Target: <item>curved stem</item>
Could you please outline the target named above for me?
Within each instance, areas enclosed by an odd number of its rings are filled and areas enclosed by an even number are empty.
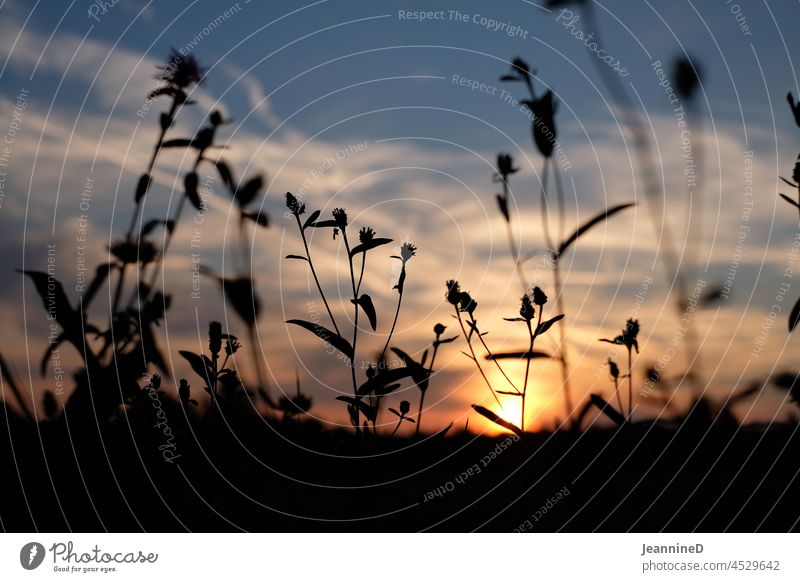
[[[632,383],[632,352],[630,348],[628,348],[628,378],[629,388],[628,411],[628,418],[630,419],[632,415],[633,388]]]
[[[477,322],[472,314],[469,314],[471,323],[472,323],[475,334],[484,348],[490,359],[493,354],[480,333],[477,324]],[[519,393],[519,390],[503,369],[498,360],[492,358],[491,360],[495,365],[514,390]]]
[[[514,263],[515,271],[519,279],[524,292],[527,292],[527,283],[522,269],[522,265],[520,259],[520,249],[515,240],[509,213],[509,217],[506,221],[506,226],[508,242],[510,250]],[[508,200],[510,193],[508,185],[506,180],[502,180],[503,188],[503,195],[506,202],[506,209],[508,209]]]
[[[402,301],[403,297],[403,293],[399,291],[399,294],[396,309],[394,316],[392,325],[383,348],[378,359],[378,364],[382,361],[387,350],[392,337],[395,330],[398,319]]]
[[[335,331],[339,336],[341,334],[321,285],[315,268],[312,260],[308,243],[306,236],[298,215],[294,215],[296,220],[301,236],[309,266],[317,288],[328,314]]]
[[[620,409],[620,413],[624,415],[624,409],[620,393],[619,392],[619,385],[618,378],[614,378],[615,392],[618,403]]]
[[[473,360],[476,365],[478,370],[485,382],[495,400],[501,408],[503,408],[502,404],[493,389],[478,360],[471,343],[471,339],[466,330],[459,310],[457,306],[454,306],[461,329],[467,342],[470,353]]]
[[[354,395],[357,395],[357,383],[355,358],[358,335],[358,319],[359,315],[358,294],[356,285],[352,258],[350,252],[350,248],[345,228],[341,228],[341,232],[348,258],[348,261],[354,305],[354,312],[353,335],[352,348],[353,352],[350,365]]]

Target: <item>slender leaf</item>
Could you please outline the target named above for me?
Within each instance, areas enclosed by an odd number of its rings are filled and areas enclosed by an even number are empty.
[[[307,257],[298,255],[290,254],[285,257],[286,259],[303,260],[307,262],[309,262],[308,261]]]
[[[522,351],[518,351],[495,353],[487,355],[486,359],[490,360],[509,359],[548,359],[552,357],[551,355],[545,352],[535,350],[530,352],[526,350]]]
[[[209,369],[201,356],[189,351],[182,350],[178,352],[183,358],[187,360],[195,373],[209,386],[211,385],[210,379],[213,375],[213,371]]]
[[[239,186],[235,191],[234,196],[240,208],[243,208],[250,204],[263,186],[263,176],[257,175]]]
[[[148,174],[143,174],[138,180],[136,189],[135,194],[135,201],[137,204],[143,199],[151,184],[152,180],[151,176]]]
[[[615,214],[628,208],[635,206],[635,203],[625,203],[607,209],[594,217],[590,220],[579,227],[571,236],[564,240],[558,248],[556,258],[560,257],[579,237],[601,222],[605,221]]]
[[[560,314],[538,325],[535,332],[537,336],[545,333],[551,328],[553,324],[559,321],[564,318],[564,314]]]
[[[191,172],[186,174],[184,181],[185,193],[192,205],[198,210],[202,210],[202,203],[198,191],[199,178],[196,172]]]
[[[373,331],[376,331],[377,319],[376,311],[370,295],[362,294],[358,299],[358,301],[351,300],[351,303],[359,305],[367,316]]]
[[[475,411],[494,423],[518,435],[522,436],[523,432],[521,429],[512,423],[505,420],[500,417],[492,411],[480,405],[473,404],[472,407]]]
[[[789,318],[788,327],[790,333],[797,325],[800,320],[800,299],[798,299],[791,311]]]
[[[385,245],[394,241],[392,239],[382,238],[375,238],[371,240],[360,244],[352,248],[350,254],[351,258],[354,257],[360,253],[366,252],[379,246]]]
[[[296,319],[286,321],[286,323],[299,326],[312,332],[325,342],[329,344],[349,358],[352,362],[354,355],[353,348],[347,340],[337,334],[322,326],[307,321]]]
[[[367,404],[367,403],[360,399],[349,396],[339,396],[335,399],[347,403],[352,406],[356,406],[369,421],[375,421],[377,414],[377,409]]]
[[[785,200],[792,205],[800,208],[797,201],[796,201],[784,194],[780,193],[779,195]]]
[[[234,181],[233,173],[227,163],[223,160],[217,160],[215,163],[216,168],[224,184],[231,190],[233,189]]]
[[[624,416],[600,396],[596,394],[592,394],[590,398],[592,403],[603,413],[619,426],[622,426],[625,422]]]
[[[184,138],[177,139],[173,139],[169,140],[163,142],[161,148],[188,147],[192,145],[192,140]]]
[[[310,227],[315,225],[315,222],[322,212],[319,210],[315,210],[306,220],[303,224],[302,228],[304,230]]]

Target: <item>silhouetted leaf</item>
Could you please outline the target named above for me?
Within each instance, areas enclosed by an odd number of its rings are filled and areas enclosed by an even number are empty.
[[[263,186],[263,176],[257,175],[238,187],[234,194],[236,200],[240,207],[243,208],[250,204]]]
[[[335,399],[357,407],[366,418],[370,421],[375,421],[377,413],[377,409],[369,405],[365,402],[363,400],[348,396],[339,396]]]
[[[149,189],[152,179],[149,174],[143,174],[139,179],[137,185],[135,193],[135,202],[138,204],[142,200]]]
[[[319,221],[320,222],[315,222],[312,226],[316,228],[320,228],[337,227],[338,224],[336,220],[330,219],[329,220]]]
[[[179,138],[177,139],[173,139],[164,141],[161,147],[165,148],[188,147],[192,145],[192,140],[184,138]]]
[[[552,326],[554,324],[564,318],[564,314],[560,314],[538,325],[535,331],[535,335],[540,335],[546,333]]]
[[[61,283],[56,279],[41,271],[16,270],[26,275],[32,280],[46,310],[64,330],[67,337],[74,338],[80,336],[81,320],[73,309]]]
[[[798,185],[781,176],[779,176],[782,181],[794,188],[797,188],[798,186]]]
[[[215,163],[216,168],[221,179],[225,185],[229,190],[233,190],[234,178],[231,170],[227,163],[223,160],[217,160]]]
[[[202,203],[197,188],[198,188],[199,178],[196,172],[191,172],[186,174],[184,181],[185,194],[193,206],[198,210],[202,210]]]
[[[784,194],[780,193],[779,195],[785,200],[792,205],[796,207],[800,208],[800,205],[798,205],[797,201],[796,201]]]
[[[185,359],[186,359],[196,374],[210,386],[211,384],[210,380],[213,375],[213,371],[207,368],[206,364],[201,356],[189,351],[182,350],[178,353]]]
[[[354,356],[351,344],[344,338],[322,326],[307,321],[296,319],[286,321],[286,323],[299,326],[310,331],[348,357],[352,361]]]
[[[700,298],[699,302],[702,307],[708,307],[714,304],[720,300],[723,296],[724,291],[722,287],[718,286],[711,286],[706,288]]]
[[[496,390],[495,392],[499,394],[513,396],[521,397],[523,394],[520,392],[508,391]]]
[[[298,255],[290,254],[285,257],[286,259],[303,260],[307,262],[309,262],[308,261],[307,257]]]
[[[789,332],[792,332],[795,327],[800,319],[800,299],[798,299],[791,311],[789,318],[788,325]]]
[[[594,217],[590,220],[579,227],[571,236],[564,240],[558,248],[556,258],[560,257],[569,247],[573,243],[581,236],[597,224],[606,220],[622,210],[635,206],[635,203],[625,203],[609,208]]]
[[[499,208],[507,223],[510,220],[508,208],[507,201],[505,197],[497,193],[496,197],[498,204]]]
[[[511,75],[507,74],[502,76],[501,76],[499,80],[502,81],[518,81],[521,79],[515,75]]]
[[[360,244],[352,248],[350,254],[351,257],[354,257],[360,253],[376,248],[376,247],[391,243],[393,239],[381,238],[375,238],[367,242]]]
[[[302,228],[304,230],[310,227],[315,225],[315,220],[320,216],[321,212],[320,210],[315,210],[306,220],[303,224]]]
[[[89,307],[99,289],[102,287],[110,272],[112,264],[108,263],[103,263],[97,267],[95,275],[81,299],[81,306],[85,311]]]
[[[253,212],[247,211],[242,213],[242,217],[243,216],[248,219],[265,228],[269,226],[269,221],[268,216],[264,211]]]
[[[357,303],[362,309],[367,316],[373,331],[375,331],[377,323],[377,319],[375,307],[370,296],[366,294],[362,294],[358,299]],[[357,301],[351,300],[351,303],[356,304]]]
[[[494,423],[518,435],[522,436],[523,434],[522,430],[514,424],[503,419],[492,411],[480,405],[473,404],[472,407],[475,411]]]
[[[592,394],[590,398],[592,403],[602,412],[618,425],[620,426],[624,424],[625,420],[624,416],[600,396],[596,394]]]
[[[525,350],[519,351],[495,353],[485,356],[489,360],[502,359],[547,359],[552,357],[551,355],[545,352],[535,350],[531,352]]]

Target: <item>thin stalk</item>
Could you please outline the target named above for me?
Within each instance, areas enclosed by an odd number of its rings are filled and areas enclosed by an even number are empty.
[[[151,176],[168,130],[174,121],[177,110],[180,105],[177,98],[174,97],[168,114],[170,123],[161,128],[160,134],[152,153],[147,167],[146,174]],[[142,196],[136,204],[127,236],[129,240],[133,238],[133,232],[141,210],[141,201],[145,198]]]
[[[308,243],[306,236],[298,215],[295,215],[296,221],[300,232],[309,266],[321,298],[324,304],[334,329],[339,336],[341,334],[319,280],[317,273],[312,260]]]
[[[382,361],[387,350],[392,337],[395,330],[398,319],[403,297],[403,292],[400,290],[397,303],[392,325],[383,348],[380,354],[378,361]]]
[[[632,396],[633,392],[632,379],[632,352],[630,348],[628,348],[628,379],[629,387],[628,410],[628,418],[629,421],[632,415]]]
[[[620,411],[624,416],[624,409],[621,396],[619,392],[619,385],[618,378],[614,377],[615,392],[620,410]]]
[[[402,415],[399,419],[397,424],[394,430],[391,434],[391,437],[393,437],[396,433],[400,427],[404,418]]]
[[[566,413],[566,420],[571,417],[573,410],[573,406],[569,376],[569,369],[566,339],[566,335],[563,328],[563,320],[558,322],[559,336],[559,359],[562,371],[562,382],[564,389]],[[556,308],[558,313],[564,313],[563,298],[563,291],[561,281],[560,264],[558,258],[555,262],[553,270],[554,284],[556,295]]]
[[[479,339],[487,354],[491,357],[493,353],[486,343],[478,329],[477,322],[472,314],[469,314],[471,323],[472,323],[475,334]],[[496,359],[490,359],[495,365],[514,390],[519,393],[519,390],[500,365]]]
[[[460,326],[468,345],[468,349],[470,350],[470,354],[480,373],[495,400],[502,409],[502,404],[493,389],[478,360],[471,343],[471,337],[467,334],[460,311],[457,306],[454,306]]]
[[[526,365],[522,395],[521,414],[521,431],[524,432],[525,428],[525,409],[527,389],[531,359],[530,354],[532,354],[535,339],[535,335],[532,329],[530,321],[526,321],[526,323],[530,339],[529,343],[528,356],[526,359]],[[541,313],[542,309],[540,305],[538,312],[536,329],[538,329],[541,322]]]
[[[355,358],[358,335],[358,318],[359,314],[358,295],[358,291],[356,287],[355,277],[352,258],[350,252],[350,248],[345,228],[342,228],[341,230],[344,243],[348,258],[348,262],[352,289],[353,293],[354,309],[353,338],[352,344],[353,354],[350,367],[354,394],[357,398],[357,384]],[[355,414],[359,414],[358,408]]]
[[[421,393],[415,431],[415,436],[418,437],[420,433],[420,429],[422,414],[424,407],[424,401],[427,389],[421,389]],[[439,346],[438,337],[433,345],[433,349],[431,361],[428,370],[428,376],[429,380],[433,373],[433,369]]]
[[[514,236],[509,211],[509,217],[506,221],[506,226],[508,242],[510,250],[514,263],[515,271],[520,281],[524,293],[527,290],[527,283],[522,268],[520,257],[520,251],[515,239]],[[510,193],[507,181],[505,179],[501,179],[503,187],[503,196],[506,202],[506,209],[508,209],[508,200]]]

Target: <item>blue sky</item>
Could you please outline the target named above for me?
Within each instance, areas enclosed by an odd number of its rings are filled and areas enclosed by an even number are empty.
[[[303,370],[323,416],[341,422],[329,401],[347,380],[338,366],[315,354],[315,338],[284,330],[282,320],[304,314],[309,285],[302,268],[280,259],[301,244],[282,214],[282,192],[303,190],[310,204],[327,210],[344,204],[360,224],[369,224],[397,241],[413,240],[421,249],[409,268],[410,297],[396,340],[413,352],[424,349],[434,322],[451,323],[442,298],[444,279],[457,278],[476,295],[496,345],[516,346],[522,338],[499,319],[515,313],[518,297],[501,220],[495,207],[492,165],[497,151],[511,151],[522,169],[512,183],[519,219],[514,225],[526,251],[542,247],[537,198],[540,159],[530,140],[530,121],[504,98],[503,89],[524,98],[522,84],[498,82],[513,57],[524,57],[536,71],[536,89],[551,88],[560,102],[557,120],[560,143],[570,160],[567,230],[608,205],[638,200],[638,207],[585,239],[569,259],[566,299],[576,378],[584,391],[608,390],[605,376],[597,372],[608,353],[596,340],[616,332],[628,315],[642,280],[651,275],[656,279],[640,312],[646,341],[640,363],[659,360],[676,328],[665,281],[655,262],[657,251],[627,136],[585,45],[569,32],[592,28],[583,18],[566,29],[567,15],[524,1],[430,3],[325,1],[312,4],[244,2],[145,3],[123,0],[100,11],[98,3],[4,2],[0,8],[0,37],[3,47],[0,135],[13,120],[15,101],[22,88],[29,91],[13,146],[0,219],[7,269],[45,266],[45,243],[57,242],[60,272],[67,283],[75,278],[75,235],[86,178],[93,178],[90,237],[99,261],[110,238],[124,230],[132,207],[132,190],[155,136],[160,104],[137,116],[155,82],[152,72],[173,48],[188,48],[208,69],[207,79],[195,94],[198,105],[182,114],[174,134],[195,132],[211,107],[222,107],[236,122],[227,128],[228,156],[240,173],[266,172],[270,180],[265,204],[275,226],[257,237],[254,270],[268,311],[260,326],[265,354],[285,353],[287,344],[295,348],[290,361],[274,357],[268,364],[277,386],[291,386],[295,366]],[[701,127],[693,127],[693,144],[703,144],[704,245],[699,257],[684,257],[706,266],[702,280],[719,284],[729,273],[744,209],[746,151],[753,151],[754,207],[732,294],[721,308],[697,316],[704,338],[704,369],[712,395],[723,398],[734,387],[792,365],[793,339],[785,331],[786,304],[759,358],[747,357],[783,280],[797,216],[776,194],[784,187],[777,176],[791,174],[800,136],[784,99],[787,91],[799,92],[791,57],[798,52],[793,28],[800,6],[791,2],[619,2],[595,3],[606,51],[631,71],[623,80],[630,96],[637,95],[653,131],[666,191],[667,215],[681,247],[686,224],[686,183],[681,173],[681,132],[652,64],[660,59],[668,70],[675,57],[690,54],[702,71]],[[188,225],[166,264],[168,287],[178,300],[168,324],[169,352],[199,344],[197,321],[229,318],[211,283],[190,309]],[[3,351],[36,367],[45,321],[29,296],[22,318],[23,282],[11,274],[2,291]],[[443,418],[463,418],[479,394],[469,362],[454,349],[445,357],[437,409]],[[233,221],[228,200],[217,197],[203,231],[203,262],[220,270]],[[163,156],[145,213],[158,217],[173,201],[187,161],[172,153]],[[395,272],[387,252],[367,280],[381,312],[391,313]],[[542,425],[560,405],[556,366],[543,366],[536,378]],[[754,419],[785,415],[784,394],[766,390],[753,408]],[[339,246],[320,238],[318,251],[331,287],[341,281],[333,265]],[[438,18],[420,22],[404,16],[417,11],[435,12]],[[486,87],[472,90],[457,82],[460,78]],[[49,385],[31,372],[29,382],[38,387]],[[30,356],[15,338],[28,337]],[[550,285],[549,273],[539,273],[537,282]],[[498,22],[497,30],[487,29],[485,18]],[[682,364],[674,360],[669,369],[678,374]],[[242,327],[231,315],[228,328]],[[186,372],[174,361],[176,376]]]

